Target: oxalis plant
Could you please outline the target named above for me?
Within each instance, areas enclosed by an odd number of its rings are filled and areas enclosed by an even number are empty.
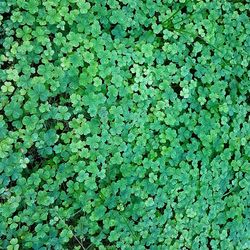
[[[0,248],[8,250],[24,249],[47,250],[115,249],[156,250],[239,250],[250,249],[250,140],[249,105],[250,75],[249,71],[250,41],[249,1],[225,0],[211,1],[203,0],[46,0],[0,0],[0,222]]]

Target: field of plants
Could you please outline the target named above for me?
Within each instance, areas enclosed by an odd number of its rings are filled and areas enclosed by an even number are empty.
[[[0,249],[7,250],[120,250],[250,250],[250,142],[250,0],[32,0],[0,0]]]

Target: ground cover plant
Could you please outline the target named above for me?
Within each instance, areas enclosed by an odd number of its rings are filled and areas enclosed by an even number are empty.
[[[101,249],[204,250],[208,249],[237,250],[250,249],[250,178],[249,71],[250,40],[249,1],[225,0],[121,0],[0,0],[0,222],[0,248],[9,250],[26,249]]]

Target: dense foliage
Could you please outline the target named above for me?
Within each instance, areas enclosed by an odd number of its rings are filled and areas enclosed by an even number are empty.
[[[137,249],[190,250],[221,249],[250,249],[250,165],[249,80],[250,38],[249,1],[166,0],[1,0],[0,5],[0,204],[0,248],[9,250],[24,249]]]

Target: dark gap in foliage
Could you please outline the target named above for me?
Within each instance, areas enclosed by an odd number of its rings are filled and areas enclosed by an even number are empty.
[[[82,249],[81,245],[82,243],[82,246],[86,249],[90,247],[91,243],[90,239],[88,238],[80,239],[78,236],[74,235],[76,236],[72,236],[65,246],[66,246],[66,249],[73,249],[75,247],[80,247],[80,249]]]
[[[36,171],[46,160],[45,158],[41,157],[41,156],[38,151],[38,150],[35,145],[32,145],[31,148],[30,147],[25,155],[29,160],[29,164],[28,162],[27,166],[28,167],[23,170],[23,176],[26,178],[28,178],[30,174]]]
[[[106,236],[103,240],[102,238],[102,241],[101,241],[104,246],[108,248],[107,249],[113,250],[111,249],[117,249],[115,248],[111,248],[114,246],[110,245],[111,243]]]
[[[228,140],[225,144],[224,142],[224,149],[229,148],[229,144]]]
[[[3,52],[1,52],[5,50],[4,49],[3,45],[2,45],[4,41],[1,37],[5,36],[1,34],[1,30],[0,32],[0,51],[1,55]],[[2,67],[1,65],[3,65],[3,62],[1,62],[0,64],[1,68],[0,66],[0,70]]]
[[[250,112],[248,112],[246,113],[245,122],[249,122]],[[249,103],[246,104],[250,105],[250,100]]]
[[[142,28],[143,32],[143,34],[142,36],[143,38],[146,33],[147,35],[149,31],[150,32],[152,33],[153,32],[152,29],[151,25],[147,23],[148,24],[143,24],[143,30]]]
[[[107,2],[105,3],[104,1],[105,5],[104,6],[106,7],[107,11],[111,11],[112,10]]]
[[[35,229],[37,225],[34,223],[28,226],[29,230],[30,233],[34,233],[35,231]]]
[[[2,204],[6,202],[6,200],[7,202],[9,198],[10,197],[5,194],[5,193],[1,193],[0,200],[0,204]]]
[[[199,141],[199,139],[196,133],[193,132],[191,136],[191,138],[193,138]]]
[[[68,121],[61,121],[63,124],[64,128],[62,129],[63,130],[59,129],[60,130],[63,132],[68,132],[70,130],[69,123]]]
[[[231,90],[229,86],[225,89],[225,96],[230,96],[231,98]],[[233,97],[232,100],[234,99]]]
[[[171,62],[171,60],[169,60],[166,56],[166,60],[165,58],[163,65],[164,63],[164,66],[168,66]]]
[[[233,183],[233,180],[234,182],[237,178],[238,180],[238,177],[236,177],[236,172],[234,171],[232,171],[231,175],[232,173],[232,175],[230,179],[228,181],[228,188],[232,189],[233,188],[234,190],[235,187]]]
[[[67,194],[68,190],[67,192],[68,187],[67,185],[69,181],[71,181],[76,182],[76,178],[78,175],[78,173],[72,172],[74,173],[69,173],[66,177],[66,178],[63,182],[62,184],[64,189],[67,191],[65,191]],[[89,163],[87,162],[86,162],[87,164]]]
[[[0,11],[1,16],[2,14],[3,20],[2,18],[3,22],[6,22],[8,19],[9,21],[13,12],[13,9],[9,9],[9,12],[7,12],[1,13]]]
[[[175,196],[173,200],[174,203],[178,204],[178,196]],[[175,211],[173,210],[172,209],[173,213],[173,219],[175,216]]]
[[[112,181],[110,180],[114,181],[117,180],[115,181],[122,179],[123,177],[123,176],[116,164],[114,165],[110,165],[110,163],[108,169],[107,167],[107,171],[106,176],[108,177],[105,178],[107,182]]]
[[[182,10],[180,10],[182,14],[187,14],[188,13],[187,8],[187,6],[185,5],[180,9]]]
[[[70,100],[70,94],[66,92],[62,92],[60,95],[59,93],[58,102],[60,102],[60,104],[68,107],[72,107],[72,104]]]
[[[165,211],[166,207],[167,209],[167,205],[165,202],[164,205],[160,208],[158,210],[161,215],[163,215]]]
[[[98,220],[97,223],[100,231],[102,231],[104,227],[103,220]]]
[[[78,9],[78,7],[75,3],[71,2],[67,5],[68,7],[68,13],[69,13],[73,10]]]
[[[65,38],[69,33],[71,30],[70,26],[67,21],[66,23],[65,21],[64,28],[65,29],[60,28],[60,31]]]
[[[180,238],[182,234],[182,233],[178,231],[176,238],[172,240],[178,240],[176,241],[180,240]],[[174,241],[173,242],[174,244]],[[172,245],[172,244],[171,243],[171,245]]]
[[[30,149],[29,147],[27,154],[26,155],[27,158],[29,158],[30,162],[40,160],[41,158],[40,154],[39,154],[37,149],[35,145],[32,145]]]
[[[193,45],[188,43],[185,45],[189,52],[189,54],[193,55],[192,54],[193,50]]]
[[[231,163],[231,162],[235,160],[235,152],[233,152],[231,158],[229,162]]]
[[[201,176],[201,175],[200,171],[201,173],[202,161],[200,159],[197,163],[197,167],[199,171],[199,175]]]
[[[66,180],[59,185],[59,189],[63,191],[61,192],[64,192],[66,195],[67,191],[67,187],[66,184],[67,180]],[[61,201],[60,202],[61,204]],[[57,204],[57,203],[56,202],[56,204]]]
[[[196,72],[196,70],[193,66],[190,70],[190,72],[192,76],[193,80],[195,78],[197,70]]]
[[[16,216],[17,216],[19,217],[23,212],[24,211],[27,209],[27,205],[28,204],[24,203],[24,199],[22,199],[19,204],[19,205],[16,210],[12,213],[12,218]],[[25,223],[27,224],[25,225],[31,226],[32,224]]]
[[[101,19],[99,23],[102,31],[103,31],[103,33],[111,35],[111,32],[109,31],[110,25],[110,23],[107,18],[102,18],[104,19]]]
[[[140,218],[137,214],[136,216],[134,215],[130,216],[129,218],[133,223],[133,225],[140,225],[138,224],[142,221],[140,221]]]
[[[196,57],[195,58],[198,63],[198,59],[202,56],[202,52],[197,52]]]
[[[8,119],[4,119],[5,122],[7,126],[8,131],[12,131],[12,132],[16,131],[16,128],[14,126],[12,121],[8,121]],[[6,118],[5,114],[1,114],[1,113],[0,111],[0,115],[3,115],[4,118]]]
[[[52,118],[48,118],[50,119],[44,121],[44,126],[47,130],[51,128],[54,128],[57,122],[57,121]]]
[[[213,249],[211,244],[212,238],[208,237],[207,239],[208,241],[207,246],[209,250],[212,250]]]
[[[196,36],[194,39],[193,43],[198,42],[201,44],[206,45],[208,44],[204,41],[205,40],[200,37],[201,36]]]
[[[180,249],[182,250],[191,250],[189,247],[185,246],[182,248]]]
[[[227,218],[227,223],[231,223],[234,222],[234,218],[230,217]]]
[[[50,96],[48,99],[48,103],[52,105],[53,106],[58,106],[63,105],[69,107],[73,106],[72,105],[70,101],[70,94],[65,92],[58,94],[54,96]]]
[[[236,3],[241,3],[246,4],[250,1],[246,0],[228,0],[228,2],[235,4]]]
[[[70,226],[76,227],[81,217],[83,217],[85,214],[85,212],[81,211],[79,212],[77,212],[74,216],[70,217],[67,221],[67,224],[72,225]]]
[[[133,31],[132,27],[127,27],[125,36],[123,37],[129,39],[133,33],[134,29]],[[138,40],[139,39],[135,39],[138,37],[134,37],[134,41],[137,42]]]
[[[22,38],[18,38],[16,35],[16,33],[12,34],[11,33],[11,37],[13,37],[14,41],[18,43],[19,45],[23,43],[23,42]]]
[[[246,97],[246,104],[249,105],[250,105],[250,94],[248,93]],[[246,117],[249,117],[249,113],[248,111]]]
[[[164,44],[165,39],[162,37],[164,36],[163,31],[165,29],[161,30],[158,34],[155,34],[156,38],[156,39],[159,43],[160,45],[161,50]]]
[[[159,11],[155,11],[154,14],[155,19],[156,17],[156,24],[160,24],[162,23],[157,21],[159,21],[159,18],[161,14]]]
[[[182,89],[180,85],[176,83],[172,83],[171,86],[174,91],[177,95],[178,98],[181,98],[180,93]]]
[[[31,67],[35,69],[35,72],[33,73],[31,73],[30,78],[36,77],[40,77],[41,76],[38,72],[38,65],[41,65],[41,59],[42,59],[40,55],[39,58],[40,59],[33,58],[32,62],[31,63]]]
[[[14,66],[15,64],[15,62],[9,61],[4,61],[6,62],[1,62],[1,65],[0,66],[2,70],[6,70]]]
[[[112,40],[115,40],[116,38],[113,31],[114,31],[116,27],[118,24],[108,23],[108,27],[107,28],[111,31],[107,34],[109,34]]]

